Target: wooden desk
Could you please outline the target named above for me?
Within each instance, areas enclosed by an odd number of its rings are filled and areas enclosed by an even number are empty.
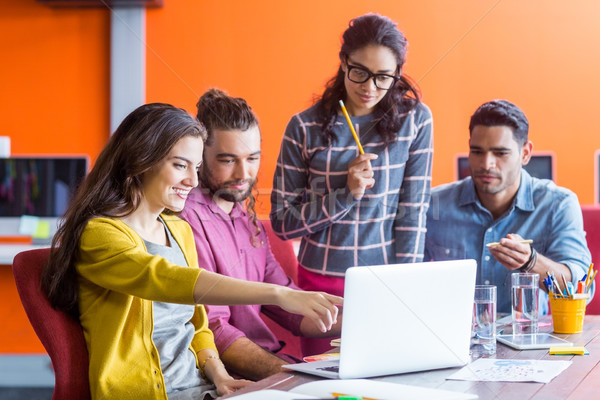
[[[547,384],[528,382],[480,382],[445,380],[449,376],[461,368],[452,368],[403,374],[372,379],[390,382],[477,394],[482,399],[583,399],[588,400],[597,398],[600,391],[600,315],[589,315],[585,317],[584,330],[581,334],[553,334],[573,342],[577,346],[585,346],[590,354],[586,356],[548,356],[548,350],[533,350],[519,351],[498,343],[496,355],[491,358],[506,359],[568,360],[574,361],[568,368]],[[294,387],[320,378],[294,372],[282,372],[253,384],[236,393],[238,394],[265,389],[289,390]],[[552,328],[548,327],[539,329],[543,332],[551,332]],[[545,316],[542,321],[551,321],[551,316]],[[229,398],[234,396],[230,395],[223,398]]]

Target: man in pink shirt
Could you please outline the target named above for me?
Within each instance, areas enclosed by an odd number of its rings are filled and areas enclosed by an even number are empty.
[[[253,281],[272,283],[297,288],[275,259],[270,249],[265,231],[254,210],[254,199],[251,192],[255,184],[260,163],[261,139],[257,118],[246,102],[240,98],[233,98],[218,90],[212,88],[202,96],[198,103],[198,118],[207,128],[208,138],[205,144],[203,164],[199,172],[200,184],[188,196],[185,207],[180,216],[190,224],[194,232],[200,267],[232,277]],[[223,362],[230,371],[246,378],[258,380],[281,371],[281,365],[298,361],[293,357],[278,353],[282,347],[279,341],[259,316],[262,312],[295,335],[312,337],[339,336],[341,317],[333,329],[325,334],[309,320],[287,312],[276,306],[240,305],[236,306],[206,306],[210,328],[214,333],[216,344]],[[247,210],[244,204],[247,200]]]

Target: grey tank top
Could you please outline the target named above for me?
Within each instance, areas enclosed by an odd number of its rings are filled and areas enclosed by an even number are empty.
[[[178,391],[193,387],[208,385],[214,387],[201,377],[200,372],[196,366],[196,359],[190,347],[195,331],[195,327],[190,321],[194,313],[195,306],[158,302],[154,301],[153,306],[153,320],[154,326],[152,338],[159,354],[161,368],[164,378],[167,393]],[[172,263],[183,266],[188,266],[184,256],[183,252],[165,224],[165,230],[171,247],[161,245],[144,240],[148,252],[153,255],[160,255]]]

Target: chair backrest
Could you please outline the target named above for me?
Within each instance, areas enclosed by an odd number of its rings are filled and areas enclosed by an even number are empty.
[[[600,266],[600,206],[582,206],[582,211],[584,227],[586,235],[587,244],[591,254],[591,259],[596,265],[595,270]],[[596,286],[596,292],[594,297],[590,303],[586,306],[586,313],[595,315],[600,314],[600,293],[598,293],[598,286]]]
[[[272,253],[289,277],[297,284],[297,266],[298,268],[297,258],[291,241],[285,241],[276,236],[269,220],[261,220],[269,241]],[[286,346],[282,350],[283,353],[296,357],[298,359],[302,359],[302,351],[299,337],[294,336],[291,332],[283,328],[279,325],[263,314],[260,314],[263,320],[280,341],[286,342]]]
[[[55,375],[55,386],[52,400],[75,399],[90,399],[89,379],[88,375],[89,367],[89,358],[82,329],[79,323],[65,312],[54,309],[41,289],[40,282],[41,273],[48,259],[50,252],[49,248],[21,252],[15,256],[12,267],[16,285],[22,303],[31,324],[51,359]]]
[[[266,232],[272,252],[275,257],[289,277],[297,284],[297,270],[298,264],[296,255],[291,241],[280,239],[274,232],[269,220],[261,220]]]

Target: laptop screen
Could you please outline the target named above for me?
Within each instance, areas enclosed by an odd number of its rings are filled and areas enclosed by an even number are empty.
[[[22,157],[0,158],[0,218],[9,217],[19,217],[23,215],[28,215],[40,217],[59,217],[63,215],[67,208],[77,187],[88,172],[88,157],[82,156],[80,157]]]

